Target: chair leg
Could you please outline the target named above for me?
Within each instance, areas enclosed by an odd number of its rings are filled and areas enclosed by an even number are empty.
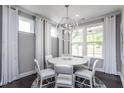
[[[92,79],[90,79],[90,85],[92,89]]]
[[[42,88],[42,80],[40,80],[40,88]]]
[[[57,81],[56,83],[57,79],[57,73],[55,76],[55,88],[57,88],[57,83],[56,85]]]
[[[73,75],[73,88],[75,88],[75,75]]]
[[[93,76],[93,83],[95,87],[96,85],[95,76],[94,78]]]
[[[57,88],[57,84],[55,82],[55,88]]]
[[[42,88],[42,80],[40,76],[39,80],[40,78],[40,88]]]
[[[101,85],[97,83],[95,78],[94,76],[93,81],[95,87],[99,87]]]
[[[38,76],[36,79],[36,84],[38,87],[39,80]]]

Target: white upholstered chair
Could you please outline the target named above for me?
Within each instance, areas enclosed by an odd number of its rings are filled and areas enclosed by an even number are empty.
[[[87,60],[87,63],[83,65],[80,66],[80,69],[90,69],[90,65],[91,59],[90,57],[85,56],[82,58]]]
[[[46,68],[52,68],[52,63],[51,65],[48,61],[49,58],[52,58],[52,55],[47,55],[46,57],[45,55],[45,60]]]
[[[56,75],[55,71],[52,69],[46,69],[40,70],[40,67],[38,62],[35,58],[34,60],[35,64],[35,69],[37,73],[37,85],[40,79],[40,87],[44,86],[43,85],[42,81],[49,78],[55,77]]]
[[[55,70],[57,74],[56,79],[56,83],[55,87],[74,87],[74,81],[73,70],[73,66],[67,65],[56,64],[55,66]]]
[[[87,69],[83,70],[85,69],[81,70],[83,69],[77,70],[75,73],[75,78],[76,76],[79,77],[86,79],[84,81],[84,82],[81,83],[85,84],[85,81],[88,80],[90,81],[90,86],[92,89],[93,85],[94,83],[95,85],[95,74],[96,64],[97,64],[99,60],[95,60],[95,62],[94,62],[92,71],[91,71]]]

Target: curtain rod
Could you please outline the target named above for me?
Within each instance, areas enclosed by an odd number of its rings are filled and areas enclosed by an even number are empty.
[[[36,17],[38,17],[42,19],[43,20],[45,20],[49,22],[54,25],[57,23],[41,15],[37,14],[34,13],[19,6],[12,6],[10,7],[17,8],[18,8],[18,11],[23,12],[26,14]]]
[[[90,22],[97,20],[100,20],[105,18],[106,16],[117,15],[121,13],[121,11],[117,10],[119,11],[115,11],[104,15],[91,18],[83,20],[80,22],[79,21],[79,25]]]

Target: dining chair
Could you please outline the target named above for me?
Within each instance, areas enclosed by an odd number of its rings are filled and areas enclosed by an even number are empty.
[[[48,59],[52,58],[52,55],[47,55],[46,57],[45,55],[45,60],[46,68],[52,68],[52,63],[51,65],[48,61]]]
[[[83,59],[87,60],[87,63],[80,66],[80,69],[90,69],[90,65],[91,59],[90,57],[84,56]]]
[[[56,74],[54,70],[52,69],[46,69],[40,70],[39,62],[35,59],[34,58],[35,65],[35,69],[37,73],[37,84],[38,84],[40,80],[40,88],[42,88],[43,84],[43,82],[41,81],[46,80],[48,79],[56,76]],[[53,82],[55,82],[54,80]]]
[[[82,82],[81,83],[81,84],[85,84],[86,86],[87,84],[84,83],[87,81],[85,80],[89,80],[90,84],[90,85],[87,86],[90,86],[92,89],[93,85],[94,83],[95,85],[95,76],[96,64],[97,64],[99,60],[95,60],[94,64],[93,62],[93,67],[92,71],[91,71],[87,69],[83,70],[85,69],[82,70],[82,69],[76,71],[75,73],[75,77],[78,77],[86,79]]]
[[[74,87],[74,77],[73,70],[73,66],[69,65],[56,64],[55,66],[55,70],[57,74],[56,75],[56,82],[55,87]]]
[[[82,59],[86,60],[88,62],[86,64],[78,65],[74,67],[74,72],[81,69],[81,70],[85,69],[83,70],[88,69],[90,69],[90,65],[91,59],[90,57],[84,56]]]

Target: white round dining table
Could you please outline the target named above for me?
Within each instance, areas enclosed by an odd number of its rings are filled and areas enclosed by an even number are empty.
[[[72,57],[67,58],[65,57],[54,57],[56,58],[52,58],[48,59],[48,62],[54,65],[57,64],[68,65],[72,65],[72,66],[85,64],[89,61],[84,58]]]

